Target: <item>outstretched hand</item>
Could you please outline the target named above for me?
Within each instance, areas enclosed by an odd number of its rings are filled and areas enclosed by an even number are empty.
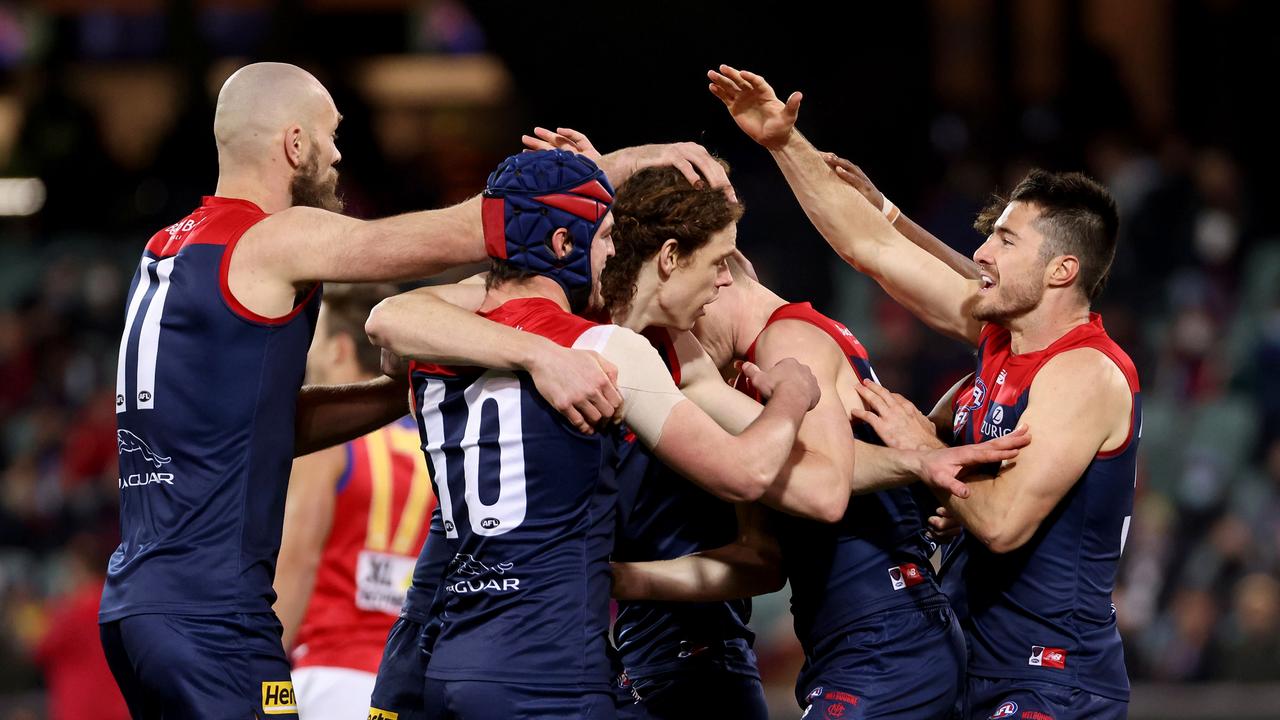
[[[976,466],[1002,462],[1016,458],[1022,448],[1027,446],[1032,439],[1025,425],[1005,435],[982,443],[943,448],[925,453],[923,460],[923,472],[921,478],[940,498],[943,493],[960,498],[969,497],[970,490],[960,476],[964,471]]]
[[[801,92],[793,92],[784,103],[778,97],[774,90],[760,75],[747,71],[740,71],[728,65],[721,65],[718,72],[714,70],[708,71],[709,90],[725,104],[734,120],[745,133],[759,144],[771,149],[779,148],[789,139],[794,129],[802,96]]]
[[[851,409],[850,414],[869,425],[888,447],[897,449],[922,450],[937,448],[943,445],[937,438],[935,425],[908,400],[898,393],[893,393],[870,379],[865,379],[855,387],[866,409]]]

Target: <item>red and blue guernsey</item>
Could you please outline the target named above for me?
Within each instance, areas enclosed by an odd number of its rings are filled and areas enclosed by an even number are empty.
[[[435,680],[511,682],[608,692],[611,668],[606,654],[611,576],[609,560],[615,530],[616,466],[622,441],[616,432],[588,435],[580,433],[540,396],[528,374],[416,363],[410,369],[415,413],[437,496],[442,532],[431,532],[423,559],[437,555],[440,541],[447,544],[450,559],[437,594],[440,629],[426,674]],[[602,348],[615,326],[595,324],[566,312],[549,299],[514,299],[483,315],[493,321],[543,336],[567,347]]]
[[[753,650],[754,634],[749,628],[751,601],[747,599],[727,602],[690,603],[645,601],[619,601],[613,631],[618,653],[630,681],[635,682],[679,672],[691,662],[713,665],[729,673],[754,678],[759,677]],[[670,559],[731,544],[737,537],[738,524],[734,505],[711,495],[657,459],[643,445],[633,448],[623,475],[623,514],[614,555],[616,561],[635,562]],[[668,330],[654,327],[644,333],[668,367],[677,386],[681,380],[680,363]]]
[[[934,548],[925,535],[924,517],[911,486],[852,496],[844,516],[838,523],[828,524],[774,512],[775,532],[781,548],[783,565],[791,586],[795,631],[806,653],[806,664],[798,680],[797,691],[807,687],[811,679],[822,674],[829,659],[818,649],[824,639],[839,635],[843,629],[875,613],[900,607],[919,606],[943,599],[928,559]],[[858,379],[876,379],[866,349],[846,326],[816,311],[808,302],[783,305],[771,315],[765,326],[784,320],[798,320],[812,324],[829,335],[843,351]],[[859,439],[881,445],[879,438],[862,423],[854,431]],[[752,342],[747,359],[756,362],[756,344]]]
[[[1028,403],[1031,385],[1038,371],[1059,352],[1092,347],[1115,363],[1127,378],[1133,397],[1129,440],[1113,451],[1098,454],[1026,544],[1007,554],[994,554],[972,536],[964,536],[949,547],[943,565],[943,585],[961,618],[970,649],[969,675],[1002,680],[1028,679],[1056,683],[1117,700],[1128,700],[1129,687],[1112,596],[1119,561],[1127,534],[1135,495],[1137,455],[1142,420],[1138,376],[1131,359],[1107,336],[1099,315],[1092,314],[1089,322],[1075,328],[1043,350],[1015,355],[1011,352],[1009,331],[993,324],[986,325],[980,336],[978,367],[975,378],[955,395],[955,443],[976,443],[1006,434],[1015,429]]]
[[[228,290],[228,270],[233,249],[245,231],[268,216],[251,201],[208,196],[194,213],[151,237],[132,280],[118,362],[116,392],[121,498],[121,543],[111,558],[99,615],[103,623],[142,613],[201,615],[270,612],[275,596],[271,585],[280,542],[284,503],[293,452],[295,404],[320,303],[319,285],[302,294],[291,313],[279,318],[260,317],[238,303]]]

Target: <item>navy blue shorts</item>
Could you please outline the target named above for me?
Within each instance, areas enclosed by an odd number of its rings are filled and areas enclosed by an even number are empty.
[[[159,720],[163,718],[188,718],[242,720],[249,718],[298,718],[288,663],[281,642],[281,625],[273,613],[202,616],[163,614],[138,614],[100,625],[100,634],[108,663],[134,720]]]
[[[712,668],[686,669],[677,674],[668,674],[648,678],[632,679],[623,673],[615,683],[618,720],[676,720],[695,717],[723,717],[738,720],[768,720],[768,708],[761,682],[758,678]]]
[[[425,684],[424,700],[429,710],[423,717],[433,720],[532,720],[536,719],[559,720],[616,720],[613,697],[607,690],[585,691],[581,689],[522,685],[502,682],[427,679]]]
[[[369,720],[380,720],[384,718],[397,718],[401,720],[422,720],[427,717],[423,696],[427,664],[430,658],[428,626],[410,619],[401,617],[397,619],[389,632],[370,700]]]
[[[966,650],[963,634],[947,602],[932,601],[924,606],[896,609],[878,613],[817,645],[810,666],[803,670],[796,694],[807,720],[837,720],[947,718],[952,714],[964,685]]]
[[[1099,720],[1124,720],[1128,715],[1128,702],[1092,694],[1079,689],[1053,683],[1031,680],[1000,680],[971,676],[968,680],[968,695],[966,720],[1074,720],[1078,719]]]

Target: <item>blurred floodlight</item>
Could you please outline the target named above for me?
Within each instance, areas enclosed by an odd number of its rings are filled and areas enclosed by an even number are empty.
[[[27,216],[35,214],[43,207],[46,199],[46,186],[40,178],[0,178],[0,216]]]

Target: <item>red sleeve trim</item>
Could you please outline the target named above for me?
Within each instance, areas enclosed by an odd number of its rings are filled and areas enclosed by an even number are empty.
[[[241,304],[233,294],[229,286],[229,266],[234,251],[244,233],[267,215],[253,218],[242,227],[232,233],[226,243],[219,269],[219,281],[220,293],[225,305],[236,315],[242,319],[252,323],[270,326],[281,326],[293,320],[307,307],[321,287],[322,283],[315,283],[303,298],[297,302],[289,313],[278,317],[269,317],[258,314]]]

